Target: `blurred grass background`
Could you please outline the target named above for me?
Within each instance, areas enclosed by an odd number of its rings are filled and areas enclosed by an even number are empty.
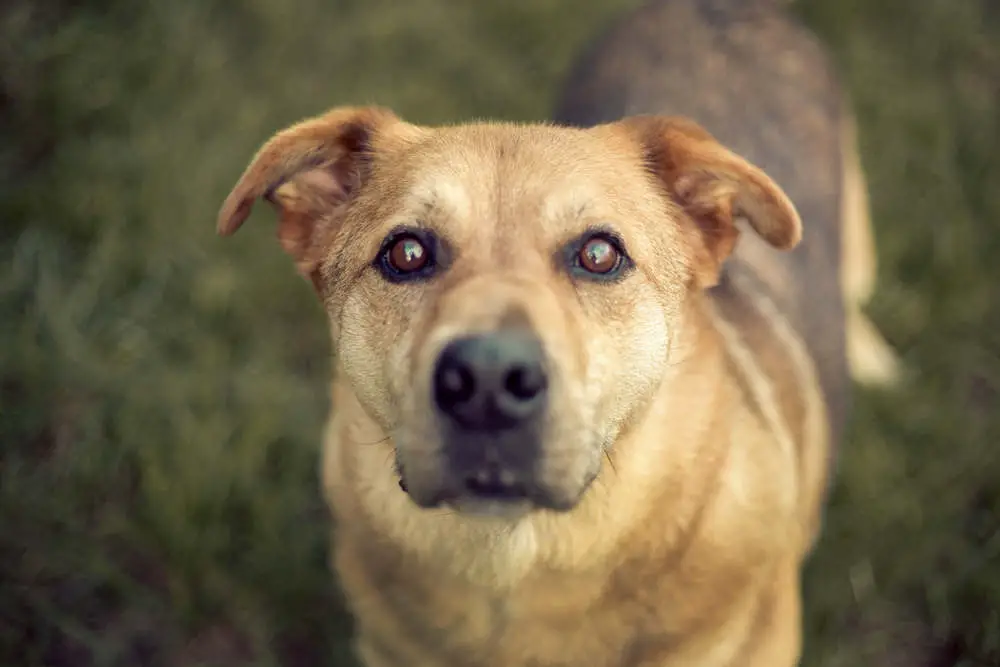
[[[323,314],[274,241],[269,210],[256,214],[245,232],[224,243],[213,234],[216,209],[256,147],[277,128],[336,104],[379,102],[415,121],[433,123],[484,117],[530,120],[545,118],[572,57],[613,16],[636,0],[408,0],[244,0],[180,0],[161,4],[106,0],[7,0],[0,8],[0,662],[9,667],[349,665],[349,620],[342,614],[326,562],[327,539],[315,465],[327,397],[328,344]],[[827,42],[856,98],[880,248],[882,284],[869,312],[909,363],[915,379],[896,392],[860,392],[824,538],[807,574],[807,665],[921,667],[1000,665],[1000,297],[1000,4],[994,0],[800,0],[795,8]]]

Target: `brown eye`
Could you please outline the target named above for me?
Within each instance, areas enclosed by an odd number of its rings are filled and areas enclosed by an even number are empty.
[[[411,236],[403,236],[394,241],[386,252],[386,260],[392,270],[400,274],[407,274],[419,271],[428,265],[429,253],[426,247],[417,239]]]
[[[594,274],[607,274],[619,267],[621,260],[621,256],[616,246],[606,239],[599,237],[594,237],[587,241],[581,248],[579,252],[579,258],[580,266],[585,270]]]

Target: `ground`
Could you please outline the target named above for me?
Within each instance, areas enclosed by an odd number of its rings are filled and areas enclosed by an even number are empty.
[[[346,619],[326,568],[327,539],[315,468],[329,353],[323,314],[276,244],[266,208],[234,239],[222,242],[213,232],[216,209],[259,142],[280,127],[335,104],[379,102],[420,123],[484,118],[544,119],[570,59],[607,19],[635,0],[479,0],[472,2],[363,0],[177,0],[159,5],[118,0],[9,0],[0,7],[0,456],[0,664],[15,667],[349,665]],[[1000,3],[986,0],[801,0],[796,8],[828,43],[857,99],[864,162],[869,172],[881,260],[880,287],[868,311],[903,356],[912,374],[900,390],[860,392],[823,539],[807,573],[806,665],[814,667],[1000,665],[1000,294]]]

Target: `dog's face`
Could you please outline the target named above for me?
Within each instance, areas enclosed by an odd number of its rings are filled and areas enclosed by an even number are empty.
[[[713,284],[737,237],[734,217],[743,217],[771,244],[785,249],[796,244],[802,229],[792,204],[762,172],[722,148],[698,126],[676,119],[641,117],[588,129],[488,124],[435,128],[418,127],[378,108],[343,108],[285,130],[263,146],[219,213],[220,232],[231,233],[245,220],[255,199],[265,196],[280,210],[279,239],[320,294],[329,313],[339,371],[369,415],[381,425],[395,449],[395,466],[388,460],[386,474],[400,474],[401,485],[422,508],[448,504],[463,512],[513,515],[535,508],[570,510],[581,499],[623,429],[640,416],[670,376],[672,345],[685,324],[685,307],[691,295]]]

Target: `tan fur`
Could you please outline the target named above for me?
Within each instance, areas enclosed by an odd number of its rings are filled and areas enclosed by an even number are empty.
[[[873,385],[893,385],[898,382],[901,371],[900,364],[894,351],[862,309],[874,293],[877,274],[877,255],[871,219],[867,183],[859,154],[856,124],[849,110],[844,113],[844,126],[841,134],[844,163],[842,210],[843,257],[842,280],[847,316],[847,351],[852,378],[861,383]]]
[[[333,563],[358,624],[358,652],[367,667],[791,667],[800,654],[800,569],[819,528],[830,446],[813,360],[778,306],[747,277],[733,274],[717,297],[709,293],[737,239],[737,219],[775,248],[794,248],[803,231],[793,204],[765,173],[725,149],[690,120],[640,116],[587,129],[536,125],[482,124],[435,128],[413,126],[380,109],[339,109],[281,132],[258,153],[220,212],[219,232],[234,233],[257,198],[268,196],[279,212],[279,238],[326,304],[336,354],[331,416],[323,447],[323,484],[336,521]],[[430,484],[442,474],[441,436],[431,408],[429,369],[443,345],[457,335],[499,328],[514,312],[539,336],[554,371],[539,476],[555,494],[575,501],[569,511],[534,510],[507,517],[472,516],[449,509],[421,509],[399,487],[393,457],[400,459],[411,487]],[[418,225],[445,237],[452,250],[448,265],[428,281],[398,284],[385,280],[372,264],[387,233],[401,225]],[[593,225],[610,225],[623,239],[636,268],[617,283],[575,279],[557,261],[561,247]]]

